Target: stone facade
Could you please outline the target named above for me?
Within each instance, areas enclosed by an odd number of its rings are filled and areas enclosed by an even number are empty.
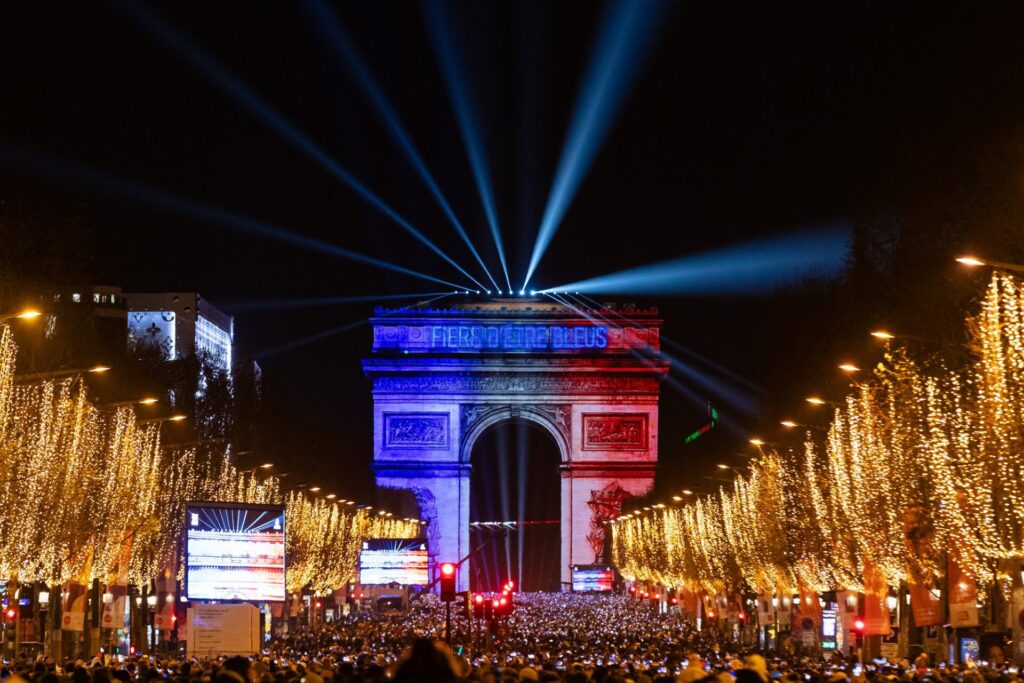
[[[625,498],[646,493],[653,483],[658,444],[658,403],[660,380],[669,368],[656,356],[661,321],[654,310],[595,308],[584,311],[532,300],[511,300],[480,304],[464,304],[444,309],[379,310],[373,319],[374,353],[362,363],[374,390],[374,471],[379,486],[412,490],[427,521],[431,563],[461,559],[469,553],[469,477],[473,447],[480,435],[502,421],[523,420],[537,424],[553,436],[561,455],[561,580],[565,586],[571,581],[571,565],[601,561],[604,519],[617,515]],[[464,590],[470,573],[465,565],[459,576]]]

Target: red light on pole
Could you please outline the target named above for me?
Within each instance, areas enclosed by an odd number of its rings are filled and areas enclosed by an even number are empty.
[[[440,596],[442,601],[450,603],[454,601],[456,597],[456,564],[449,562],[445,562],[440,565]]]
[[[854,629],[859,632],[863,632],[865,625],[865,621],[861,618],[857,618],[854,622]]]
[[[484,600],[484,599],[483,595],[477,594],[474,599],[476,604],[481,605],[483,604]]]
[[[6,610],[5,615],[8,620],[14,620],[17,614],[16,608],[11,607]]]

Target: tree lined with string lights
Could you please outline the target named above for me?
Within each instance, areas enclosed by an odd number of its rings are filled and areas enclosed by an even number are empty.
[[[262,477],[234,466],[226,453],[199,453],[194,449],[162,450],[159,423],[140,423],[131,405],[105,410],[91,402],[81,376],[27,383],[15,383],[16,346],[8,326],[0,324],[0,578],[57,585],[69,581],[85,582],[118,574],[119,562],[126,562],[129,582],[143,584],[169,571],[180,577],[180,535],[188,501],[210,501],[261,504],[287,504],[288,519],[287,552],[292,559],[288,582],[293,590],[309,585],[320,591],[336,588],[353,578],[363,538],[409,538],[418,536],[419,521],[392,519],[389,515],[292,494],[284,498],[278,477]]]
[[[613,523],[613,560],[628,578],[686,587],[710,593],[735,591],[739,586],[762,593],[791,593],[797,590],[864,589],[865,575],[881,576],[887,584],[934,582],[946,570],[940,561],[944,552],[981,584],[997,580],[1006,595],[1013,572],[1000,570],[1004,563],[1024,561],[1024,405],[1024,288],[1019,280],[1002,273],[994,274],[978,314],[968,319],[970,363],[954,371],[929,358],[927,369],[904,348],[890,348],[867,381],[858,384],[835,409],[827,434],[816,438],[810,431],[802,448],[781,452],[768,449],[752,463],[751,473],[715,495],[678,507],[655,506],[650,513],[624,515]]]

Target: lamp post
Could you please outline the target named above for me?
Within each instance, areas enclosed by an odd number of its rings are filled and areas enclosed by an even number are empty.
[[[34,319],[42,315],[40,311],[33,309],[28,309],[18,312],[0,314],[0,322],[4,322],[11,319],[29,320]]]
[[[40,638],[43,644],[43,656],[46,657],[49,653],[49,630],[47,627],[47,615],[50,598],[50,591],[43,585],[37,593],[37,598],[39,607],[40,623]]]
[[[21,375],[15,375],[15,383],[25,383],[59,378],[83,374],[102,374],[111,370],[111,366],[99,364],[90,367],[84,368],[62,369],[53,371],[33,373]]]
[[[1020,264],[984,259],[973,256],[968,255],[955,258],[955,260],[962,265],[973,268],[983,266],[987,266],[999,270],[1024,273],[1024,264]]]

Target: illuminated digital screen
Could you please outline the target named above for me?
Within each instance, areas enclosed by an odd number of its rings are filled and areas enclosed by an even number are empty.
[[[191,600],[285,601],[285,516],[283,507],[239,504],[197,503],[186,506],[186,595]]]
[[[607,326],[581,324],[573,325],[483,324],[446,324],[420,326],[404,329],[401,334],[389,327],[380,327],[375,330],[374,348],[398,348],[462,352],[473,351],[569,351],[591,349],[606,349],[609,345],[609,330]]]
[[[577,565],[572,568],[572,586],[574,592],[609,592],[613,590],[614,572],[613,567],[600,565]]]
[[[411,586],[416,585],[425,585],[429,582],[428,573],[428,559],[427,544],[424,539],[370,539],[363,541],[360,556],[360,564],[359,583],[363,585],[382,585],[394,583]]]

